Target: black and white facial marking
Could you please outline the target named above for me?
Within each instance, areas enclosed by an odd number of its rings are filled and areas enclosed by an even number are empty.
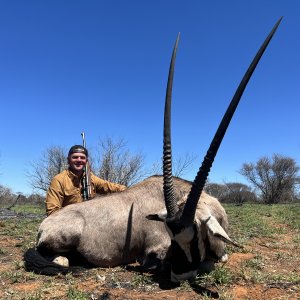
[[[171,239],[171,282],[179,282],[183,280],[187,280],[195,277],[197,273],[201,260],[201,252],[199,248],[198,230],[196,224],[188,227],[181,225],[179,221],[175,221],[165,222],[166,227]]]
[[[171,281],[175,283],[185,280],[189,280],[195,277],[199,271],[211,271],[213,268],[213,263],[219,261],[226,262],[228,257],[225,252],[224,242],[240,247],[230,239],[225,231],[214,216],[210,215],[202,214],[202,218],[196,218],[191,226],[182,224],[181,219],[182,207],[173,218],[168,218],[165,211],[163,211],[159,214],[148,215],[146,219],[164,222],[167,231],[171,239],[170,254],[169,260],[171,264]],[[205,265],[203,270],[202,269],[204,261],[210,262],[210,266]]]

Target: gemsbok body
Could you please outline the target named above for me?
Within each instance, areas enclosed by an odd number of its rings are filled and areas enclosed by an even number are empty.
[[[254,58],[243,78],[218,128],[200,168],[193,182],[186,181],[172,176],[172,158],[170,126],[172,88],[176,55],[179,39],[178,35],[173,52],[169,72],[165,104],[164,129],[163,176],[153,176],[133,186],[122,192],[96,198],[92,200],[67,206],[46,218],[41,224],[38,230],[37,242],[35,248],[27,250],[24,257],[27,270],[42,274],[52,275],[71,271],[73,267],[63,266],[52,261],[55,256],[59,255],[68,257],[69,253],[78,252],[87,262],[96,267],[111,267],[128,264],[138,261],[146,268],[156,268],[168,262],[171,267],[171,281],[176,282],[193,278],[201,267],[201,263],[208,261],[226,261],[225,243],[236,245],[227,235],[228,223],[226,212],[217,199],[206,194],[203,189],[211,167],[220,145],[245,88],[259,61],[280,23],[281,18],[275,25]]]

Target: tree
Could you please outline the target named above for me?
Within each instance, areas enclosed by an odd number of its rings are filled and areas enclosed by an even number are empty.
[[[100,146],[99,153],[98,164],[95,168],[95,172],[97,176],[106,180],[124,185],[129,186],[139,181],[144,177],[145,177],[145,173],[142,168],[144,163],[144,155],[141,153],[133,154],[128,150],[126,146],[126,142],[122,139],[115,141],[108,137],[100,141],[99,146]]]
[[[217,183],[206,183],[205,187],[204,188],[205,192],[206,192],[210,195],[220,200],[227,194],[227,189],[226,185]]]
[[[28,203],[35,204],[44,204],[45,199],[46,198],[39,194],[32,194],[28,196],[27,201]]]
[[[178,156],[173,159],[172,166],[172,172],[173,176],[178,177],[183,177],[185,173],[189,171],[197,157],[196,155],[186,153],[182,156]],[[155,162],[152,166],[150,173],[149,171],[150,175],[156,174],[154,175],[162,175],[163,171],[163,162],[162,160],[159,162]]]
[[[89,159],[93,173],[103,179],[128,186],[138,182],[149,175],[150,171],[144,168],[144,155],[141,153],[133,154],[128,150],[126,142],[122,139],[114,140],[108,137],[99,141],[98,153],[96,159],[90,152]],[[38,161],[30,162],[31,170],[26,172],[29,179],[29,183],[33,189],[46,192],[53,177],[62,171],[67,168],[67,152],[60,146],[50,146],[42,153],[42,157]],[[191,155],[187,154],[186,155],[176,160],[175,161],[175,168],[174,176],[181,176],[191,165],[195,157]],[[162,168],[160,167],[160,175],[162,172]]]
[[[14,199],[14,196],[11,189],[5,186],[1,185],[0,186],[0,204],[7,204],[11,203]]]
[[[91,163],[92,171],[98,176],[106,180],[128,186],[140,180],[143,176],[142,168],[144,161],[144,156],[141,154],[132,155],[126,147],[126,142],[122,139],[114,142],[111,138],[107,138],[104,140],[100,141],[100,154],[98,160],[98,166],[95,166],[94,159],[90,154],[89,159]],[[40,160],[36,162],[30,162],[31,170],[26,173],[32,188],[46,192],[53,177],[64,170],[68,167],[66,150],[60,146],[51,146],[44,151]]]
[[[29,179],[29,183],[33,189],[47,192],[48,188],[53,177],[67,168],[67,157],[66,150],[59,146],[49,146],[42,154],[42,158],[37,162],[31,162],[30,164],[32,168],[30,171],[27,171],[27,176]]]
[[[250,182],[253,184],[256,189],[260,192],[261,198],[264,202],[270,204],[274,203],[291,201],[295,199],[296,191],[296,186],[299,180],[297,173],[299,169],[294,159],[277,154],[274,154],[271,159],[267,157],[262,157],[255,163],[244,163],[239,172]]]
[[[256,200],[256,196],[254,192],[252,192],[250,187],[242,183],[234,182],[230,182],[232,183],[225,183],[226,188],[227,186],[227,191],[220,200],[225,203],[230,203],[234,202],[237,205],[241,205],[247,201],[252,202]]]
[[[196,159],[197,156],[196,155],[192,155],[188,153],[187,153],[184,155],[179,157],[175,157],[174,164],[173,164],[174,166],[173,175],[177,177],[181,177],[184,176],[185,172],[186,172],[189,170]]]
[[[252,192],[250,187],[244,184],[236,182],[232,182],[230,183],[226,183],[222,184],[216,183],[207,183],[205,186],[205,191],[209,194],[217,198],[220,202],[225,203],[234,203],[238,205],[242,205],[244,202],[249,201],[254,201],[256,200],[256,196],[254,192]]]

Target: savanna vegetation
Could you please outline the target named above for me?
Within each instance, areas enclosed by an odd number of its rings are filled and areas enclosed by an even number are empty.
[[[238,171],[250,183],[230,182],[216,183],[208,181],[205,187],[206,192],[216,197],[223,203],[234,203],[237,205],[241,205],[247,202],[257,202],[269,204],[298,202],[300,200],[299,189],[300,178],[299,177],[299,167],[293,158],[274,153],[271,157],[260,157],[257,162],[244,163]],[[162,174],[161,162],[154,163],[150,169],[145,167],[145,156],[141,153],[133,153],[128,149],[126,141],[122,139],[114,140],[108,137],[99,141],[99,148],[95,150],[98,153],[90,153],[89,158],[93,173],[106,180],[130,186],[151,175]],[[0,207],[9,206],[18,203],[42,203],[51,180],[54,176],[67,168],[67,150],[60,146],[52,146],[45,149],[38,161],[30,161],[31,168],[26,173],[29,184],[36,193],[29,195],[24,195],[21,193],[15,193],[8,188],[0,184]],[[184,178],[185,174],[196,160],[196,155],[185,154],[184,156],[174,158],[173,163],[173,175]]]
[[[143,272],[137,264],[109,269],[97,268],[83,271],[80,275],[72,274],[49,277],[31,273],[24,270],[22,257],[25,250],[34,246],[38,226],[45,216],[44,195],[52,177],[66,168],[66,150],[58,145],[45,150],[39,161],[32,162],[32,168],[27,174],[31,186],[37,192],[31,195],[16,193],[0,184],[0,299],[7,299],[212,299],[300,299],[300,207],[298,166],[292,158],[276,154],[271,157],[262,157],[257,162],[245,163],[239,171],[248,181],[249,185],[237,182],[207,183],[205,188],[207,192],[216,197],[222,202],[228,214],[230,225],[230,236],[243,247],[239,248],[228,246],[229,260],[226,264],[216,264],[215,270],[208,274],[200,274],[193,282],[183,282],[178,286],[170,285],[168,272],[159,273]],[[105,179],[129,186],[152,174],[161,174],[160,162],[156,163],[151,170],[144,169],[144,157],[141,153],[133,154],[128,150],[123,140],[114,141],[108,138],[100,143],[98,156],[91,156],[92,169],[95,174]],[[191,154],[174,160],[174,176],[183,176],[195,159]]]
[[[200,274],[193,282],[183,282],[178,286],[174,286],[169,283],[167,273],[159,273],[144,272],[135,264],[128,266],[112,268],[97,268],[84,271],[80,274],[69,274],[65,276],[60,275],[52,277],[34,274],[24,270],[22,257],[25,250],[34,245],[38,226],[44,216],[44,209],[35,205],[16,205],[11,209],[16,215],[0,220],[0,299],[7,299],[229,299],[300,299],[300,224],[299,220],[300,208],[299,203],[266,205],[254,203],[250,204],[246,203],[242,207],[234,204],[224,204],[230,220],[230,236],[244,248],[228,247],[229,261],[225,264],[218,263],[214,271],[208,274]]]

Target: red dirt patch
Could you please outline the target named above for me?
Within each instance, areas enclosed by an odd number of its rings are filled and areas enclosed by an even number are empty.
[[[241,265],[241,263],[242,263],[255,257],[255,254],[251,253],[234,253],[230,255],[227,263],[225,264],[230,268],[235,268]]]

